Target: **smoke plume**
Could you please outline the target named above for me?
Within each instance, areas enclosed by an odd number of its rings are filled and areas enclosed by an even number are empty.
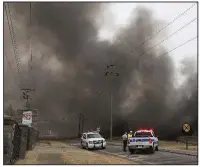
[[[84,130],[89,130],[100,126],[102,132],[106,137],[109,133],[110,119],[110,92],[112,92],[113,102],[113,128],[114,135],[120,135],[125,130],[131,129],[135,130],[140,127],[154,127],[159,135],[164,131],[170,134],[181,130],[177,128],[172,132],[173,126],[180,126],[177,120],[185,119],[186,113],[190,108],[193,112],[189,112],[189,121],[194,122],[197,115],[197,97],[196,72],[190,80],[188,72],[186,75],[188,80],[185,84],[182,89],[178,90],[174,88],[174,65],[169,55],[162,56],[166,51],[164,47],[146,52],[156,42],[153,40],[143,44],[144,41],[156,31],[155,25],[162,22],[153,18],[151,11],[144,8],[139,8],[133,13],[134,17],[127,27],[121,29],[112,43],[105,41],[98,41],[99,19],[101,14],[106,9],[108,4],[98,3],[37,3],[35,2],[31,4],[31,24],[30,19],[29,3],[10,3],[14,25],[18,26],[16,29],[18,48],[20,53],[23,76],[30,76],[26,67],[29,60],[29,43],[28,36],[31,34],[33,74],[34,78],[25,78],[23,83],[27,86],[36,88],[31,104],[33,108],[38,108],[40,112],[40,120],[47,120],[47,122],[40,123],[41,134],[46,133],[50,129],[60,136],[72,137],[78,134],[79,113],[83,113],[85,118],[84,125]],[[117,77],[113,78],[111,83],[109,78],[105,76],[106,68],[110,64],[116,64],[115,70],[121,74]],[[6,44],[5,49],[8,55],[12,53],[11,44]],[[186,88],[191,95],[186,98],[182,94]],[[9,40],[10,37],[7,29],[4,40]],[[7,83],[9,74],[5,71],[5,79]],[[7,88],[5,90],[6,96],[9,95]],[[19,95],[13,91],[13,97]],[[12,84],[15,85],[16,81],[12,80]],[[180,95],[173,95],[177,91]],[[11,64],[15,64],[14,59]],[[185,68],[185,71],[190,71]]]

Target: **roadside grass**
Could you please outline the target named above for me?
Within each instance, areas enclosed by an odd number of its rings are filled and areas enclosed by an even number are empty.
[[[159,141],[159,146],[162,148],[176,150],[186,150],[186,145],[187,144],[178,142],[170,141]],[[198,146],[196,145],[190,145],[189,143],[188,147],[188,151],[192,151],[197,152],[198,150]]]
[[[42,143],[38,143],[34,149],[30,151],[27,151],[25,158],[26,159],[20,160],[18,160],[15,164],[19,165],[32,164],[42,164],[43,160],[40,155],[44,155],[44,157],[46,157],[52,153],[55,155],[55,154],[59,155],[60,163],[61,164],[136,164],[135,162],[131,161],[118,157],[110,155],[106,155],[101,153],[99,153],[92,151],[85,150],[62,142],[50,141],[50,146],[47,144]],[[50,159],[49,160],[49,164],[53,163],[52,161],[54,160]]]
[[[137,164],[132,161],[127,160],[122,158],[110,155],[106,155],[91,151],[86,150],[71,146],[69,146],[66,148],[68,149],[63,152],[62,157],[65,163],[68,164]]]

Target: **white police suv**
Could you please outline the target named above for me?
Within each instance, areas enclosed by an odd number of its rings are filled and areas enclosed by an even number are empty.
[[[155,135],[152,129],[149,130],[145,129],[141,129],[135,132],[133,137],[128,140],[128,147],[129,151],[131,154],[135,152],[137,150],[147,150],[151,153],[154,153],[155,150],[158,151],[159,142],[157,137],[155,137]]]
[[[94,132],[89,132],[87,133],[83,133],[81,139],[81,144],[82,148],[91,149],[100,148],[105,149],[106,147],[106,142],[104,138],[98,133]]]

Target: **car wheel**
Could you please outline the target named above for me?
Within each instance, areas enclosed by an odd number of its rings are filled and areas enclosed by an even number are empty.
[[[86,143],[86,149],[89,150],[88,143]]]
[[[156,152],[157,151],[159,150],[157,145],[155,148]]]
[[[81,144],[82,150],[84,147],[82,141]]]
[[[129,151],[132,155],[133,154],[135,153],[135,149],[129,149]]]
[[[155,152],[154,143],[153,146],[150,147],[149,150],[150,153],[154,153]]]
[[[102,142],[102,149],[105,149],[106,147],[107,146],[104,147]]]

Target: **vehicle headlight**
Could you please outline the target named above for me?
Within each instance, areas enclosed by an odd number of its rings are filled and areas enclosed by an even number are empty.
[[[93,141],[89,141],[89,144],[93,144]]]

